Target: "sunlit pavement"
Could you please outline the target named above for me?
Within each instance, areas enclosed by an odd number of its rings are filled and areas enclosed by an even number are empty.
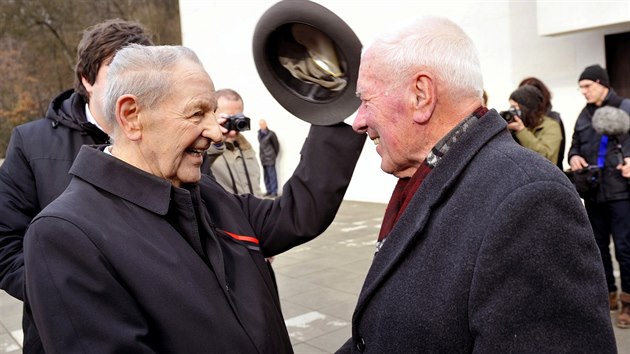
[[[351,319],[358,295],[372,258],[376,240],[385,208],[385,204],[345,201],[333,223],[325,233],[315,240],[276,257],[273,264],[278,284],[285,321],[296,353],[332,353],[342,345],[351,335]],[[0,353],[22,353],[20,344],[22,340],[21,323],[22,304],[0,290]],[[615,327],[619,354],[630,354],[630,329],[622,330]],[[610,317],[614,321],[615,315]]]

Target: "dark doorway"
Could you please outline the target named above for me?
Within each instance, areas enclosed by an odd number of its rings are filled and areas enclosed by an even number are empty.
[[[623,32],[625,33],[614,34],[605,36],[605,46],[606,66],[609,76],[611,85],[618,94],[623,97],[630,98],[630,32]]]

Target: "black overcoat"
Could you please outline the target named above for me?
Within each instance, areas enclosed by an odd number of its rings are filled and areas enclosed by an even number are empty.
[[[47,353],[291,353],[292,348],[280,309],[279,298],[264,260],[320,235],[332,221],[342,200],[365,140],[365,135],[358,135],[347,125],[331,127],[313,127],[301,151],[301,160],[294,174],[285,185],[282,197],[274,200],[229,194],[212,178],[204,175],[199,184],[175,188],[167,181],[142,171],[92,147],[83,147],[71,169],[73,178],[66,191],[39,214],[29,228],[25,238],[26,305],[30,307]]]

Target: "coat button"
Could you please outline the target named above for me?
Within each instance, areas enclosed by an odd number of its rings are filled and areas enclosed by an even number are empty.
[[[356,342],[356,347],[359,352],[364,352],[366,348],[366,345],[363,337],[359,337]]]

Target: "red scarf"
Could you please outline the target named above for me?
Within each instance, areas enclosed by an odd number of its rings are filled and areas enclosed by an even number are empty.
[[[425,178],[432,169],[425,160],[411,178],[400,178],[396,185],[386,209],[379,235],[378,240],[379,242],[386,238],[391,230],[406,208],[415,193]]]
[[[429,165],[426,159],[425,160],[411,178],[400,178],[394,190],[386,209],[378,239],[379,243],[386,238],[418,189],[435,164]],[[448,146],[456,142],[461,135],[465,133],[465,125],[475,118],[480,119],[489,111],[486,107],[480,106],[473,113],[450,132],[445,137],[441,139],[437,146],[432,149],[432,153],[436,159],[441,159]]]

